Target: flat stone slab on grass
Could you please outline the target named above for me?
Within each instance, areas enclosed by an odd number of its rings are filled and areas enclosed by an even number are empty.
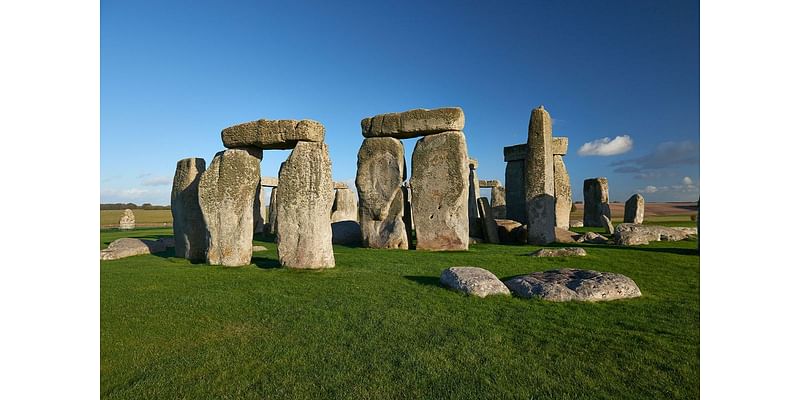
[[[654,225],[644,225],[629,223],[623,223],[616,226],[614,232],[614,238],[616,243],[622,245],[631,245],[646,244],[650,241],[679,241],[687,238],[689,234],[682,230]]]
[[[483,298],[490,295],[510,295],[509,289],[492,273],[484,269],[476,267],[452,267],[443,271],[440,277],[441,284],[447,287],[471,296],[475,296]]]
[[[463,130],[465,122],[464,114],[461,108],[457,107],[452,108],[424,109],[416,109],[398,113],[390,113],[377,115],[373,117],[364,118],[361,122],[363,136],[367,138],[374,137],[391,137],[399,139],[405,139],[451,131],[459,131]]]
[[[323,142],[325,133],[324,126],[319,122],[311,120],[272,120],[260,119],[224,128],[221,133],[223,144],[226,148],[235,148],[252,146],[263,149],[280,149],[284,150],[294,148],[298,142]]]
[[[586,251],[582,248],[574,247],[568,248],[544,248],[530,254],[531,256],[538,257],[553,257],[576,256],[585,256],[587,255]]]
[[[608,242],[608,238],[602,235],[598,234],[594,232],[588,232],[576,238],[576,242],[581,243],[604,244]]]
[[[623,275],[614,273],[568,268],[533,273],[516,277],[505,281],[505,285],[517,296],[525,298],[535,298],[543,300],[559,302],[570,301],[584,301],[595,302],[637,297],[641,296],[641,291],[633,280]]]
[[[140,255],[157,253],[165,251],[167,248],[165,241],[146,240],[130,238],[123,238],[112,241],[106,249],[100,251],[100,260],[115,260],[128,257]]]

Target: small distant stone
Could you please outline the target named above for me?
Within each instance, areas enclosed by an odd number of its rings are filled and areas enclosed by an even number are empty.
[[[135,215],[131,209],[125,209],[119,221],[119,230],[131,230],[135,228]]]
[[[576,242],[582,243],[603,244],[608,243],[608,238],[602,235],[598,234],[594,232],[588,232],[576,238]]]
[[[259,245],[255,245],[253,246],[252,247],[252,252],[256,253],[254,252],[266,251],[268,250],[267,247]]]
[[[641,296],[641,291],[633,280],[623,275],[614,273],[570,268],[533,273],[506,280],[505,285],[517,296],[528,299],[535,298],[543,300],[559,302],[570,301],[584,301],[595,302],[637,297]]]
[[[556,249],[548,248],[544,248],[530,254],[531,256],[538,257],[554,257],[577,256],[586,256],[587,254],[583,248],[571,247],[569,248],[560,248]]]
[[[443,271],[440,278],[441,284],[447,287],[471,296],[475,296],[483,298],[490,295],[510,295],[509,289],[492,273],[484,269],[476,267],[452,267]]]
[[[579,220],[570,220],[569,225],[570,228],[577,228],[582,227],[584,226],[583,221]]]

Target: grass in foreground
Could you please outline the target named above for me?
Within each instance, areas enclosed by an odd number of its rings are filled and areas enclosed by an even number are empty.
[[[275,244],[255,241],[269,249],[254,255],[254,265],[233,269],[191,264],[170,252],[101,263],[101,395],[108,399],[175,398],[464,398],[543,398],[588,399],[699,398],[699,260],[694,241],[659,243],[629,249],[605,245],[582,245],[590,255],[582,258],[535,259],[525,256],[539,246],[474,245],[469,252],[441,253],[365,249],[334,246],[337,268],[324,271],[297,271],[278,268]],[[550,303],[509,297],[469,298],[438,286],[438,276],[444,268],[460,265],[477,266],[490,270],[502,279],[532,271],[569,267],[587,268],[622,273],[635,280],[644,294],[638,299],[599,303]],[[101,231],[101,248],[117,237],[156,237],[172,234],[170,229],[147,229],[130,232]]]

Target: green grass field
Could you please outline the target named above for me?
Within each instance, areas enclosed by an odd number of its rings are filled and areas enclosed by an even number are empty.
[[[540,246],[473,245],[468,252],[446,253],[369,249],[334,246],[337,267],[326,271],[298,271],[279,268],[274,243],[255,240],[269,250],[254,254],[253,265],[234,269],[195,264],[173,257],[173,252],[101,262],[101,396],[107,399],[241,399],[285,398],[364,399],[402,398],[461,399],[496,398],[531,399],[646,399],[699,398],[699,258],[694,240],[658,243],[626,249],[608,245],[584,245],[589,255],[582,258],[537,259],[525,256]],[[471,298],[438,286],[438,276],[444,268],[461,265],[486,268],[502,279],[534,271],[568,267],[585,268],[622,273],[635,280],[643,292],[642,298],[602,303],[553,303],[509,297]],[[101,230],[101,247],[119,237],[157,237],[171,235],[171,229],[139,229],[126,232]],[[684,221],[661,221],[688,226]]]

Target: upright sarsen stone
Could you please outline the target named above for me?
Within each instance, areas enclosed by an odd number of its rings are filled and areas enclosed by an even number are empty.
[[[330,159],[327,144],[316,142],[298,142],[279,172],[279,188],[277,194],[277,252],[281,265],[290,268],[310,269],[331,268],[335,266],[332,244],[332,235],[330,214],[334,198]]]
[[[589,227],[605,227],[604,221],[602,217],[605,216],[610,220],[611,216],[608,193],[608,183],[607,178],[603,177],[584,179],[583,191],[584,203],[584,226]]]
[[[347,187],[344,188],[336,189],[335,192],[333,207],[331,217],[331,222],[333,223],[343,221],[358,221],[358,216],[357,203],[355,193]]]
[[[201,176],[198,189],[200,206],[207,229],[208,246],[206,260],[209,265],[242,266],[250,263],[252,252],[253,226],[253,207],[257,188],[260,182],[260,163],[262,156],[262,150],[254,148],[243,148],[226,150],[216,154],[209,167]]]
[[[480,196],[480,182],[478,178],[476,170],[478,166],[477,160],[472,159],[468,159],[469,173],[468,213],[469,217],[469,235],[472,237],[482,237],[482,229],[480,220],[478,200]]]
[[[173,219],[173,229],[175,241],[175,256],[193,261],[205,261],[207,247],[206,228],[198,197],[198,189],[201,176],[205,170],[205,161],[201,158],[186,158],[177,162],[176,170],[174,176],[171,197],[171,211]]]
[[[467,250],[469,243],[469,224],[468,211],[469,173],[466,140],[462,131],[451,131],[423,137],[417,142],[412,157],[412,173],[410,181],[412,192],[412,209],[417,241],[416,249],[433,250]]]
[[[506,205],[506,218],[519,222],[524,225],[527,224],[527,213],[525,203],[525,172],[526,168],[525,159],[527,155],[527,144],[520,144],[518,145],[504,147],[504,159],[507,163],[505,171]]]
[[[486,242],[494,244],[500,243],[497,224],[492,214],[492,210],[489,204],[488,198],[483,197],[479,197],[479,209],[483,230],[483,237]]]
[[[270,195],[270,199],[268,211],[269,229],[270,234],[276,234],[277,218],[277,197],[278,187],[272,187]]]
[[[562,155],[553,155],[554,175],[555,208],[556,212],[556,226],[560,228],[569,229],[569,224],[570,214],[572,206],[572,194],[569,177]]]
[[[365,138],[358,153],[356,184],[359,197],[358,212],[362,235],[363,246],[371,248],[407,249],[409,245],[407,229],[403,219],[405,200],[401,187],[405,177],[404,147],[398,139],[384,137],[382,138]]]
[[[505,187],[501,186],[493,186],[491,189],[491,201],[492,215],[497,219],[506,219],[506,192]]]
[[[528,145],[526,160],[525,179],[526,207],[528,219],[528,242],[535,244],[547,244],[555,241],[555,206],[553,157],[551,149],[552,143],[552,124],[550,114],[541,106],[532,111],[529,124]]]
[[[120,217],[119,224],[119,230],[130,230],[135,229],[135,216],[134,212],[130,209],[125,209],[122,216]]]
[[[645,202],[643,196],[637,193],[633,195],[627,200],[625,204],[624,215],[624,223],[630,223],[641,224],[644,218],[644,214]]]
[[[257,187],[256,193],[254,201],[253,211],[254,225],[254,233],[262,233],[264,230],[264,226],[266,221],[265,210],[265,193],[263,188],[260,183]]]

